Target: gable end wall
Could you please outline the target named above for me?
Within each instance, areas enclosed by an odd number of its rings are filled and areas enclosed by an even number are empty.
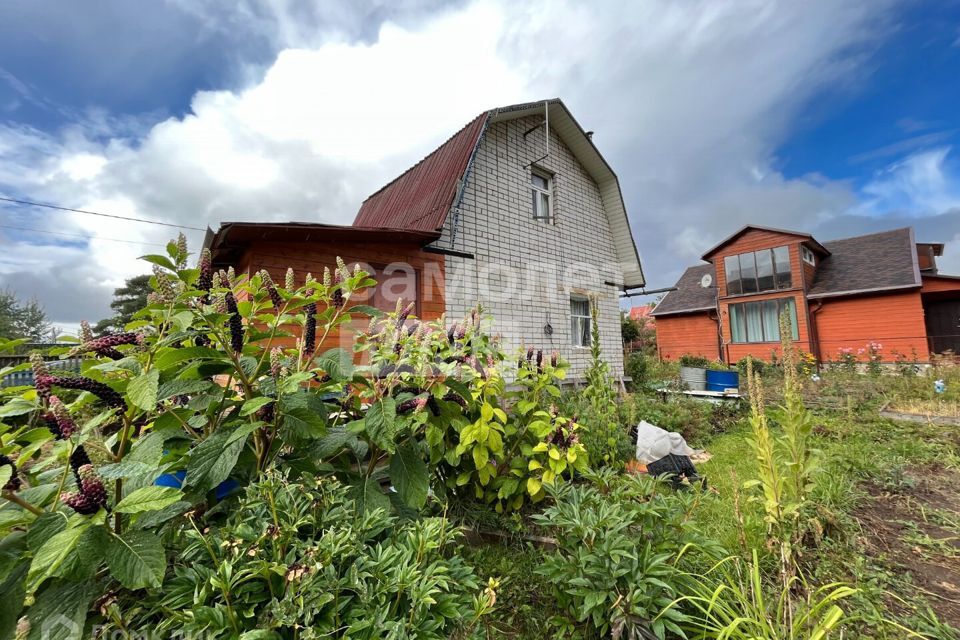
[[[500,333],[508,351],[524,345],[551,351],[557,349],[572,365],[571,375],[581,377],[589,363],[589,349],[572,347],[569,300],[571,291],[597,296],[600,307],[601,347],[615,377],[623,374],[618,289],[603,282],[623,283],[622,274],[616,258],[613,238],[598,186],[554,132],[551,136],[549,157],[541,159],[547,152],[542,126],[524,137],[523,133],[543,122],[538,116],[490,124],[481,142],[468,180],[460,210],[449,215],[437,245],[473,254],[475,259],[448,256],[446,261],[448,322],[461,318],[478,301],[495,317],[494,333]],[[554,174],[554,224],[533,220],[529,163],[538,159],[537,166]],[[549,322],[553,328],[553,336],[545,336],[544,325]],[[458,221],[455,240],[451,233],[455,217]]]

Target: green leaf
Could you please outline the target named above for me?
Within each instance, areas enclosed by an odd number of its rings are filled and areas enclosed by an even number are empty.
[[[11,465],[7,464],[2,465],[4,466],[0,466],[0,487],[5,486],[12,476],[13,469]]]
[[[396,403],[393,398],[387,397],[373,403],[368,410],[365,417],[365,429],[371,440],[384,450],[390,452],[394,452],[394,444],[393,439],[396,429]]]
[[[349,491],[349,495],[354,501],[358,512],[367,513],[379,508],[389,512],[391,506],[389,498],[384,494],[380,488],[379,483],[369,477],[361,480],[359,484],[354,484]]]
[[[174,396],[195,394],[209,389],[213,384],[206,380],[187,380],[175,379],[166,382],[160,385],[157,396],[157,400],[160,401]]]
[[[48,512],[41,515],[33,522],[26,536],[27,547],[33,552],[37,552],[51,537],[63,531],[67,528],[67,518],[63,513],[57,512]]]
[[[245,439],[238,439],[228,443],[232,432],[221,430],[216,432],[198,445],[191,451],[184,483],[185,488],[194,487],[207,492],[222,482],[229,476],[245,444]]]
[[[257,397],[245,401],[239,413],[242,416],[247,416],[255,412],[264,406],[274,401],[275,399],[263,396]]]
[[[208,347],[187,347],[185,348],[169,348],[160,352],[155,360],[155,365],[160,369],[164,370],[180,362],[197,359],[202,360],[222,360],[226,361],[227,357],[219,351]]]
[[[367,305],[358,304],[351,307],[348,310],[350,314],[363,314],[372,318],[377,318],[385,315],[383,311],[374,307]]]
[[[91,580],[80,582],[57,581],[38,594],[29,614],[31,621],[36,621],[32,624],[27,640],[80,640],[85,637],[84,625],[91,602],[102,586]]]
[[[400,497],[405,504],[420,509],[425,505],[428,493],[429,479],[429,472],[426,464],[415,447],[410,445],[403,445],[397,449],[396,453],[392,456],[389,468],[390,477]]]
[[[166,567],[166,560],[163,547],[160,540],[156,535],[146,531],[131,530],[126,532],[122,537],[111,532],[108,542],[107,564],[111,573],[121,584],[129,589],[136,589],[150,587],[159,587],[162,583]]]
[[[0,408],[0,417],[9,417],[21,415],[31,412],[36,408],[35,404],[24,399],[23,398],[15,397]]]
[[[347,379],[352,377],[354,368],[352,355],[344,349],[336,348],[327,351],[320,355],[315,364],[334,379],[338,381]]]
[[[315,412],[309,408],[301,407],[294,407],[285,410],[283,414],[283,422],[284,428],[289,430],[298,436],[304,438],[315,438],[323,435],[326,427],[326,422],[321,414]]]
[[[0,638],[13,638],[17,622],[26,596],[25,579],[28,568],[28,562],[23,562],[13,569],[0,584],[0,601],[3,605],[0,609]]]
[[[533,496],[537,494],[541,489],[542,485],[540,480],[534,477],[530,477],[527,481],[527,491],[529,495]]]
[[[156,406],[158,398],[159,374],[159,369],[154,368],[131,380],[127,388],[127,398],[136,406],[144,410],[149,411],[154,410]]]
[[[176,271],[176,267],[172,261],[168,257],[157,254],[150,254],[139,257],[141,259],[156,265],[167,268],[171,271]]]
[[[78,526],[60,532],[52,536],[42,544],[34,555],[27,580],[35,587],[50,577],[59,575],[61,568],[71,554],[76,552],[77,543],[85,530],[86,526]]]
[[[180,490],[171,487],[155,486],[146,486],[134,491],[122,499],[114,508],[115,512],[132,514],[148,511],[156,511],[179,501],[183,494]]]

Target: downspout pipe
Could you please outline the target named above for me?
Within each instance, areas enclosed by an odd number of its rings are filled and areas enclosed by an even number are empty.
[[[823,300],[816,300],[817,306],[809,311],[810,325],[809,329],[811,336],[811,346],[818,363],[818,364],[822,364],[822,356],[821,347],[819,339],[819,334],[816,321],[816,314],[822,310],[823,304]]]

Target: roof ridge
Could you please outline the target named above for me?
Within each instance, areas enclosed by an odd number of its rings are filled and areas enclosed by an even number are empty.
[[[492,110],[485,110],[469,121],[463,126],[438,145],[431,151],[417,162],[409,167],[401,173],[377,190],[369,195],[361,202],[365,203],[385,190],[415,169],[432,156],[443,149],[443,147],[466,129],[475,123],[479,118],[488,117]]]
[[[891,234],[897,232],[908,231],[913,228],[910,226],[903,226],[905,227],[900,227],[858,235],[839,238],[824,241],[822,244],[826,245],[827,244],[852,240],[887,234]]]

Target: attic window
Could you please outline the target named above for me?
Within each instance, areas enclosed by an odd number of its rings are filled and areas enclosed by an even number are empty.
[[[533,170],[531,173],[531,183],[532,205],[533,218],[540,221],[549,222],[553,222],[552,207],[552,197],[553,179],[550,175],[543,171]]]
[[[814,267],[816,264],[814,252],[809,248],[805,246],[801,245],[802,258],[804,262]]]

